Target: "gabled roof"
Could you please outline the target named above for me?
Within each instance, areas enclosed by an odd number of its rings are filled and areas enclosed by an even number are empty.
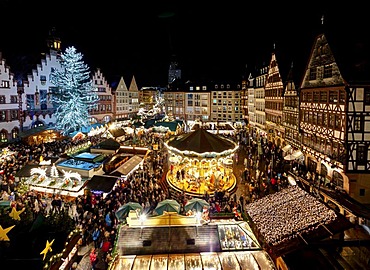
[[[181,151],[192,151],[197,153],[214,152],[218,153],[235,148],[236,145],[231,141],[223,137],[216,134],[213,134],[204,129],[200,128],[194,131],[174,137],[173,139],[168,142],[168,145],[177,149]]]
[[[116,176],[127,175],[137,166],[142,162],[143,158],[138,155],[134,155],[136,156],[133,156],[123,164],[113,171],[110,175]]]
[[[178,129],[177,128],[180,124],[176,121],[167,122],[165,121],[160,121],[162,122],[157,122],[152,125],[156,127],[160,127],[160,126],[169,128],[172,132],[174,132]]]
[[[153,126],[154,126],[154,125],[157,120],[155,119],[150,119],[146,120],[144,124],[144,128],[147,129]]]
[[[120,148],[120,143],[115,140],[115,139],[110,138],[106,140],[91,148],[101,149],[112,150],[116,150]]]
[[[117,128],[115,129],[109,129],[109,133],[115,138],[121,137],[122,136],[126,134],[125,130],[121,128]]]

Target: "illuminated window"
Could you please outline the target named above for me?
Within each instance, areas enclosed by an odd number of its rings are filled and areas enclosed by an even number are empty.
[[[324,68],[324,78],[331,78],[332,76],[332,65],[325,65]]]
[[[3,80],[1,84],[1,87],[4,88],[9,88],[10,87],[9,82],[10,81]]]

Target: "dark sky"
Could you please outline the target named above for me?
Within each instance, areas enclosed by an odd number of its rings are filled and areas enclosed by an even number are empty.
[[[322,28],[320,19],[323,14],[325,26],[333,31],[342,31],[343,35],[353,32],[369,36],[369,23],[365,17],[367,8],[362,4],[357,7],[353,1],[331,7],[319,1],[311,1],[304,4],[299,0],[290,4],[275,1],[274,5],[261,1],[252,2],[248,1],[155,1],[120,1],[116,0],[90,1],[66,0],[55,2],[40,0],[0,0],[1,22],[0,50],[12,70],[35,68],[30,61],[29,67],[22,62],[23,57],[33,55],[36,63],[41,62],[40,54],[45,51],[45,42],[50,28],[55,27],[62,41],[62,48],[73,46],[83,54],[85,63],[93,70],[100,68],[111,85],[122,76],[128,85],[134,75],[139,86],[164,86],[167,82],[167,76],[171,55],[175,54],[182,69],[183,79],[190,80],[209,79],[220,80],[239,79],[246,74],[246,65],[250,67],[269,59],[275,43],[276,52],[282,56],[278,61],[294,62],[302,65],[306,64],[314,38]]]

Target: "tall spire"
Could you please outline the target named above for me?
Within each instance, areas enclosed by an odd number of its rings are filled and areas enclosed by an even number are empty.
[[[321,25],[324,25],[324,15],[322,15],[321,18]]]

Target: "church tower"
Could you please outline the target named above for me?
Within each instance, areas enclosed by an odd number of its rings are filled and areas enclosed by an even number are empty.
[[[60,54],[61,50],[61,40],[57,34],[56,28],[54,27],[53,27],[49,30],[49,34],[46,41],[47,48],[50,50],[52,50],[56,51],[58,55]]]
[[[181,70],[177,61],[176,56],[177,55],[172,55],[171,62],[169,67],[168,78],[168,83],[169,85],[176,81],[177,80],[181,79]]]

